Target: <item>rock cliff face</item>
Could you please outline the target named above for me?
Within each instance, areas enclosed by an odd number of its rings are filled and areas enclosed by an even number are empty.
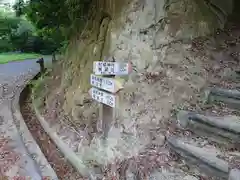
[[[92,70],[92,61],[101,60],[106,57],[115,57],[116,61],[127,62],[132,62],[134,69],[133,73],[126,78],[125,88],[119,94],[119,102],[118,106],[115,110],[118,126],[111,129],[107,148],[104,152],[97,134],[89,146],[80,147],[80,156],[83,156],[85,161],[95,161],[100,164],[105,164],[114,161],[115,158],[123,159],[134,155],[147,145],[152,142],[153,136],[151,132],[156,129],[167,132],[163,130],[170,121],[174,111],[198,102],[201,98],[201,91],[205,86],[207,74],[204,70],[202,60],[193,54],[188,40],[211,33],[218,28],[223,27],[227,16],[232,10],[232,6],[231,1],[220,2],[215,0],[207,1],[183,0],[179,1],[171,0],[147,0],[123,1],[119,5],[120,0],[115,0],[108,3],[98,4],[106,14],[101,14],[90,27],[89,33],[86,37],[81,36],[80,39],[71,45],[72,49],[79,52],[74,58],[70,51],[69,51],[65,74],[63,81],[69,80],[71,82],[65,86],[66,97],[64,107],[65,112],[69,113],[77,124],[81,125],[85,124],[91,129],[92,122],[98,120],[98,103],[92,102],[87,93],[89,86],[89,77]]]

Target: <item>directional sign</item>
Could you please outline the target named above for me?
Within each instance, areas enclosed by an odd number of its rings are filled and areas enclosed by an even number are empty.
[[[96,88],[91,88],[89,92],[92,98],[99,102],[107,105],[111,107],[116,107],[116,96],[112,94],[102,91]]]
[[[124,80],[122,79],[104,78],[106,77],[97,76],[93,74],[92,73],[90,79],[91,85],[104,90],[107,91],[114,93],[118,92],[121,89],[123,89],[123,86]]]
[[[131,73],[132,69],[131,63],[126,63],[114,62],[96,61],[93,64],[93,70],[95,75],[129,75],[127,74]]]

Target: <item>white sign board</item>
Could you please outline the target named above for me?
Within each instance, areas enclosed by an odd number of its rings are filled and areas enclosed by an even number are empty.
[[[112,78],[107,78],[98,76],[91,74],[90,81],[91,85],[104,90],[107,91],[114,93],[116,93],[118,91],[123,88],[123,86],[120,81],[118,81]]]
[[[116,96],[112,94],[102,91],[96,88],[91,88],[89,94],[90,92],[91,97],[95,100],[99,102],[107,105],[111,107],[116,107]]]
[[[93,64],[93,70],[94,74],[99,75],[127,75],[132,71],[132,67],[130,63],[111,62],[100,61],[95,61]]]

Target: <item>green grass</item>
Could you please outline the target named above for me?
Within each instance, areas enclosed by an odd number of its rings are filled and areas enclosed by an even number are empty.
[[[35,59],[40,57],[43,56],[39,54],[27,53],[0,53],[0,64],[2,64],[14,61],[19,61],[27,59]]]

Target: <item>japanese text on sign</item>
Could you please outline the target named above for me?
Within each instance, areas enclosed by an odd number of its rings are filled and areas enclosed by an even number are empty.
[[[97,61],[95,61],[93,65],[93,70],[96,75],[126,75],[130,73],[132,68],[130,63],[111,62]]]
[[[125,83],[121,80],[123,79],[115,79],[102,77],[91,74],[90,81],[91,85],[104,90],[110,92],[115,93],[121,89],[123,88],[123,83]]]
[[[104,90],[111,92],[115,92],[115,89],[114,80],[110,78],[105,78],[96,76],[92,74],[91,75],[91,85]]]
[[[112,94],[102,91],[96,88],[91,88],[90,91],[90,93],[93,99],[95,99],[97,101],[107,105],[111,107],[115,107],[116,105],[116,96]]]

